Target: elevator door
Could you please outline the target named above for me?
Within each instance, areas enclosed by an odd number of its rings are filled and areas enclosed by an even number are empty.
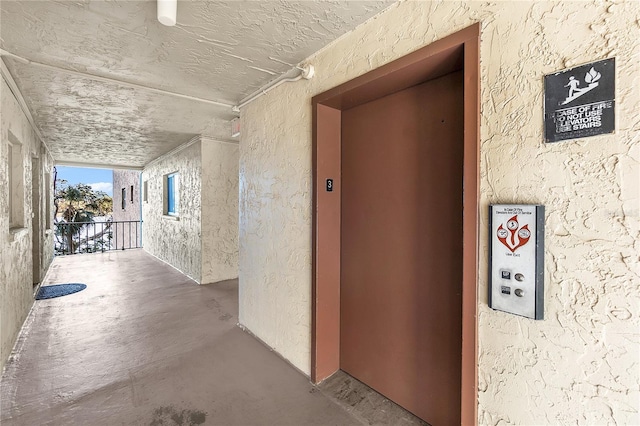
[[[463,72],[459,71],[342,112],[342,179],[340,365],[343,370],[433,425],[460,425],[461,371],[462,213],[463,143]]]

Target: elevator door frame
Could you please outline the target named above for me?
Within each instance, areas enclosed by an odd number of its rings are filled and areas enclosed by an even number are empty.
[[[319,383],[340,369],[340,230],[341,194],[340,175],[341,111],[459,70],[464,70],[463,248],[461,406],[461,424],[477,424],[477,294],[478,272],[479,160],[479,49],[480,23],[467,28],[444,38],[379,68],[316,96],[312,99],[313,115],[313,153],[312,316],[311,378],[314,383]],[[327,179],[332,179],[332,191],[327,191]]]

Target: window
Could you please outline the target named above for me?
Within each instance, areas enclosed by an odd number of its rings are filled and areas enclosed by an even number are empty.
[[[12,133],[9,131],[9,137],[7,161],[8,178],[9,212],[9,229],[20,228],[24,227],[24,174],[23,169],[22,146]]]
[[[126,188],[122,188],[121,191],[121,199],[122,209],[125,209],[126,205]]]
[[[13,199],[13,195],[15,191],[13,188],[13,184],[15,179],[13,175],[13,146],[9,142],[8,147],[7,165],[8,177],[8,193],[9,211],[10,227],[12,227],[14,219],[13,218],[13,206],[14,202]]]
[[[145,180],[143,183],[143,201],[146,202],[148,201],[148,182]]]
[[[133,201],[133,194],[134,188],[132,184],[130,187],[130,200],[133,204],[134,199]]]
[[[163,212],[167,215],[174,216],[178,216],[179,210],[179,173],[172,173],[165,176],[165,194],[166,194],[164,206],[165,212]]]
[[[44,203],[46,207],[46,229],[48,230],[52,229],[52,221],[51,202],[52,204],[51,195],[51,177],[50,173],[45,173],[45,196]]]

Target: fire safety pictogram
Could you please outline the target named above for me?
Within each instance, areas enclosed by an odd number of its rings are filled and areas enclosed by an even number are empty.
[[[531,234],[527,224],[521,227],[520,226],[518,220],[518,215],[515,215],[506,222],[506,230],[501,223],[498,229],[497,234],[498,240],[513,253],[519,248],[525,245],[529,241]]]

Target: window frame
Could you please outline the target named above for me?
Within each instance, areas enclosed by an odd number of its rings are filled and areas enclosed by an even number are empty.
[[[179,172],[172,172],[164,176],[165,196],[164,203],[164,214],[173,217],[179,217],[180,206],[179,187],[180,180],[179,176]]]
[[[13,231],[25,228],[25,183],[24,170],[23,147],[22,143],[9,131],[8,139],[7,166],[9,221],[9,230]]]
[[[52,180],[51,171],[45,171],[44,175],[45,179],[45,183],[44,200],[46,215],[46,230],[52,230],[52,213],[51,208],[52,200],[51,196],[52,192],[52,186],[51,184]]]
[[[8,195],[9,217],[9,227],[11,230],[14,226],[14,208],[13,206],[14,202],[13,198],[14,192],[13,186],[14,182],[13,169],[13,146],[10,142],[8,144],[7,165]]]

